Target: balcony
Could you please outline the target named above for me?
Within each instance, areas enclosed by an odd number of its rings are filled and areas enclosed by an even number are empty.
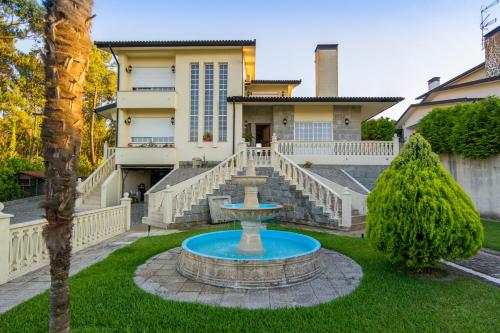
[[[176,161],[176,149],[173,144],[130,144],[129,147],[117,147],[115,155],[116,160],[116,164],[134,166],[156,166],[175,165]]]
[[[174,88],[137,88],[131,91],[118,91],[117,96],[117,108],[133,109],[136,108],[146,109],[150,108],[161,109],[175,109],[177,106],[177,95]]]

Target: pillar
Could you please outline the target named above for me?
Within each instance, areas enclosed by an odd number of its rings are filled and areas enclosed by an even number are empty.
[[[127,192],[125,192],[123,197],[124,198],[120,199],[121,206],[122,206],[126,207],[126,211],[125,216],[126,214],[125,226],[125,230],[128,231],[130,230],[131,226],[131,204],[132,200],[133,199],[129,198],[129,193]]]
[[[10,219],[14,216],[12,215],[3,213],[2,211],[4,207],[3,203],[0,202],[0,285],[5,283],[8,281],[9,271],[9,249],[11,240],[10,237]]]

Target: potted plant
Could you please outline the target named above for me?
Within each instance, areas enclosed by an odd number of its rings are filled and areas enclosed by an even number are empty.
[[[254,138],[251,132],[247,132],[244,134],[244,138],[247,143],[251,143]]]
[[[213,136],[211,132],[207,132],[205,133],[204,133],[203,137],[203,141],[206,142],[212,142],[213,140]]]

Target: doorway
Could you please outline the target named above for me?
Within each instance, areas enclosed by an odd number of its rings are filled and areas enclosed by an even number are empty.
[[[262,147],[270,147],[271,143],[271,124],[257,124],[255,125],[256,130],[255,141],[257,145],[259,143],[262,144]]]

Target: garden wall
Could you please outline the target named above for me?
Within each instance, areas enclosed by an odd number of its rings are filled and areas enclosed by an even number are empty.
[[[500,155],[481,160],[463,158],[459,156],[450,154],[440,154],[440,159],[444,166],[470,197],[482,217],[500,220]]]

